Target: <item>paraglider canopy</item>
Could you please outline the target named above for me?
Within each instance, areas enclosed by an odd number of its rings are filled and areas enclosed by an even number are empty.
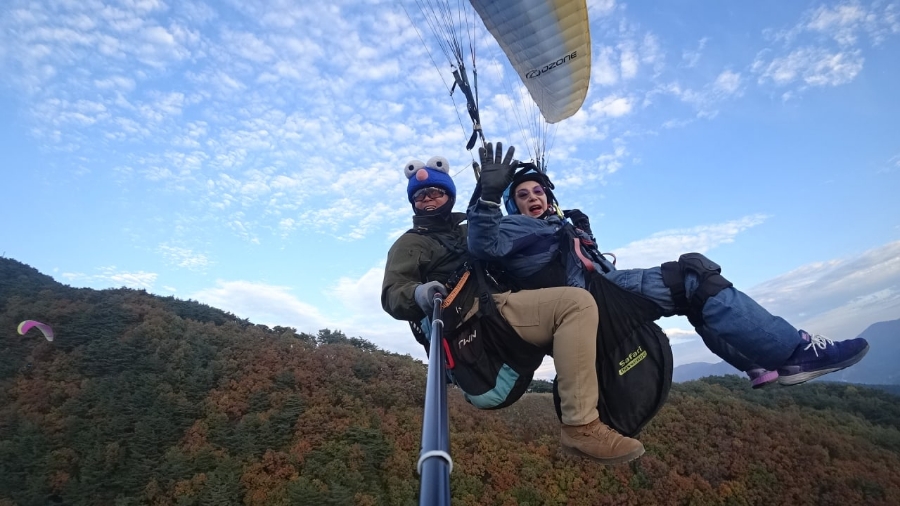
[[[52,342],[54,338],[54,334],[52,329],[49,325],[33,320],[25,320],[18,325],[18,333],[21,335],[25,335],[31,328],[35,328],[39,329],[47,340],[48,341]]]
[[[578,111],[585,99],[590,81],[591,56],[590,36],[587,7],[585,0],[470,0],[473,6],[503,50],[547,122],[556,123],[571,116]]]
[[[511,110],[505,116],[514,119],[520,128],[538,171],[545,172],[547,166],[545,155],[552,142],[556,124],[572,116],[580,110],[585,100],[590,82],[591,56],[590,30],[586,0],[431,0],[416,0],[416,4],[453,68],[453,86],[449,87],[451,95],[457,88],[465,95],[468,112],[473,124],[473,131],[465,148],[471,150],[479,137],[486,142],[479,109],[478,76],[475,64],[475,42],[478,38],[473,23],[472,8],[504,53],[520,83],[516,85],[508,82]],[[471,62],[467,62],[464,47],[467,40],[470,47]],[[472,74],[471,82],[468,77],[470,70]]]

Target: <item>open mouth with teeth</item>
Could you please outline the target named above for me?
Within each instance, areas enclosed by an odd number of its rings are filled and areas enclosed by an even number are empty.
[[[528,209],[529,214],[539,214],[543,213],[543,206],[540,204],[536,204],[529,206]]]

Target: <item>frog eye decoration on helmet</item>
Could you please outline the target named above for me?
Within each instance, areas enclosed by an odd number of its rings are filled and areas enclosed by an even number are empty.
[[[455,185],[450,175],[450,165],[447,159],[441,156],[432,156],[426,164],[416,159],[408,161],[404,167],[404,173],[408,180],[407,190],[409,202],[414,205],[414,194],[423,188],[432,187],[440,188],[446,191],[449,197],[450,209],[455,202],[456,190]]]
[[[448,161],[445,157],[439,156],[433,156],[426,162],[425,167],[432,168],[445,173],[449,174],[450,166]]]
[[[407,179],[411,178],[419,169],[425,168],[425,163],[416,159],[408,161],[404,168],[404,173]]]

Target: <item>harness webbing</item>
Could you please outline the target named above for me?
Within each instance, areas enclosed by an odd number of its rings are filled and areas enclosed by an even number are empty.
[[[442,309],[445,309],[451,305],[455,298],[459,293],[462,289],[469,277],[470,271],[466,270],[461,276],[457,283],[443,302],[442,305]]]

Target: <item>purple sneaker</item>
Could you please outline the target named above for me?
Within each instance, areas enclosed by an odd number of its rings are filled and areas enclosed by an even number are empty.
[[[777,370],[768,370],[757,366],[746,371],[747,375],[748,375],[753,389],[766,388],[778,384],[779,374]],[[800,329],[799,334],[804,341],[811,342],[811,336],[806,332]]]
[[[821,335],[811,335],[801,330],[801,337],[810,341],[808,345],[801,344],[781,367],[777,370],[780,384],[786,386],[796,385],[833,372],[852,366],[861,360],[868,353],[869,345],[865,339],[859,338],[836,342]]]
[[[778,371],[772,371],[761,368],[754,368],[745,372],[749,377],[752,389],[757,389],[775,385],[777,384],[779,377]]]

